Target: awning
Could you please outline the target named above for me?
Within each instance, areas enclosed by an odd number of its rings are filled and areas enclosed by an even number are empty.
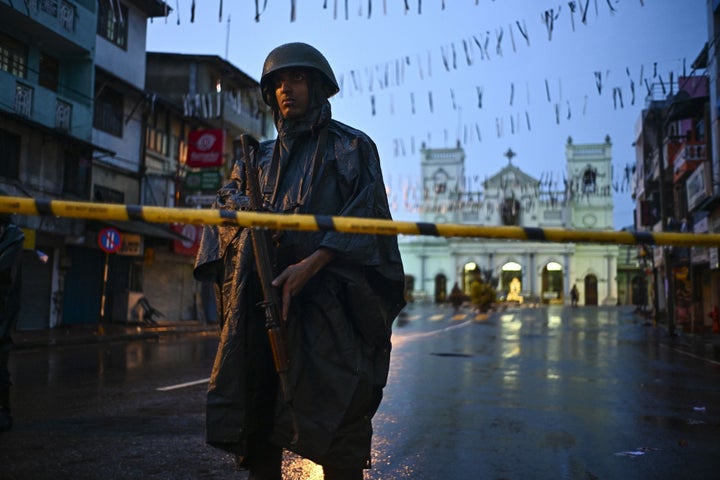
[[[167,224],[156,224],[133,220],[129,221],[114,221],[106,220],[103,222],[116,228],[121,232],[133,233],[151,237],[183,241],[187,242],[193,240],[167,227]]]

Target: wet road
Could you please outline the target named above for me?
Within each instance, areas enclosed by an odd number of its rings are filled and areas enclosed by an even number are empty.
[[[720,363],[693,355],[663,336],[664,332],[639,324],[629,311],[613,308],[530,308],[511,310],[482,319],[467,311],[411,305],[396,326],[390,378],[384,401],[374,421],[373,469],[365,473],[365,479],[641,479],[715,479],[720,466]],[[13,352],[11,363],[16,385],[13,390],[15,428],[0,435],[0,478],[61,478],[246,479],[246,473],[234,471],[232,458],[204,444],[204,392],[216,344],[214,337],[195,337],[152,342],[134,342]],[[286,455],[287,479],[322,479],[320,469],[307,461]]]

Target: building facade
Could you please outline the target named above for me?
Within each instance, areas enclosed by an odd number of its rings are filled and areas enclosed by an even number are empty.
[[[717,101],[718,52],[714,41],[720,19],[717,1],[708,1],[710,41],[700,52],[692,64],[694,76],[680,76],[669,88],[652,88],[646,98],[646,105],[637,121],[635,134],[636,162],[633,198],[636,202],[635,226],[639,230],[659,232],[720,233],[720,187],[718,142],[720,137],[718,124]],[[640,249],[639,254],[645,266],[648,302],[648,307],[659,321],[665,323],[672,333],[677,329],[694,332],[702,332],[718,326],[711,316],[718,307],[718,293],[720,289],[720,264],[718,260],[718,248],[649,246]]]
[[[0,0],[0,139],[0,190],[6,195],[48,200],[52,199],[158,206],[209,206],[219,185],[228,177],[233,159],[233,137],[244,132],[265,140],[274,128],[267,108],[259,97],[259,84],[220,57],[146,53],[147,20],[166,16],[173,10],[160,0],[108,0],[16,1]],[[15,220],[26,234],[23,268],[22,306],[17,328],[21,330],[45,329],[63,325],[139,320],[138,300],[143,297],[171,320],[203,319],[201,287],[192,277],[193,256],[198,236],[195,226],[150,224],[138,221],[105,221],[17,215]],[[102,234],[110,229],[119,233],[121,249],[107,254],[101,247]],[[197,158],[217,157],[212,165],[192,163],[194,152]],[[204,150],[211,133],[220,139],[209,153]]]
[[[612,230],[611,144],[608,137],[604,143],[576,145],[569,138],[566,148],[566,169],[561,182],[551,177],[536,179],[513,164],[514,153],[510,149],[506,154],[508,165],[482,182],[481,188],[472,189],[464,170],[465,153],[459,146],[453,149],[421,149],[421,164],[423,197],[421,216],[422,222],[439,223],[456,223],[486,226],[515,226],[539,228],[560,228]],[[540,242],[525,242],[483,238],[409,237],[400,241],[400,247],[408,279],[408,288],[413,298],[430,298],[437,303],[445,301],[452,285],[456,283],[468,294],[471,276],[478,269],[495,285],[500,299],[508,299],[512,284],[519,282],[519,301],[538,303],[569,303],[569,290],[576,284],[580,294],[580,305],[614,305],[618,302],[617,281],[617,245],[582,245]]]

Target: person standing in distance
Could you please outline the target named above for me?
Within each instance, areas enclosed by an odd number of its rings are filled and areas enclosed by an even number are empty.
[[[20,308],[21,265],[24,237],[22,230],[13,223],[10,214],[0,214],[0,431],[7,430],[12,427],[10,396],[11,379],[8,367],[9,356],[12,345],[11,333],[17,318]],[[5,195],[1,191],[0,195]]]
[[[287,335],[290,363],[288,378],[291,402],[284,402],[264,326],[265,322],[249,230],[232,226],[205,226],[196,262],[195,277],[215,279],[221,337],[208,389],[206,423],[207,443],[236,454],[241,467],[248,468],[252,480],[280,480],[283,449],[288,449],[322,466],[326,480],[362,480],[364,469],[371,467],[372,418],[381,402],[389,368],[392,323],[405,304],[403,268],[395,236],[292,231],[276,232],[274,287],[278,289]],[[272,108],[278,138],[260,144],[256,165],[266,210],[282,213],[391,219],[377,148],[365,133],[332,119],[329,98],[340,90],[329,63],[317,49],[304,43],[289,43],[272,50],[265,60],[260,84],[264,101]],[[237,153],[230,183],[218,191],[217,208],[244,209],[248,205],[243,161]]]

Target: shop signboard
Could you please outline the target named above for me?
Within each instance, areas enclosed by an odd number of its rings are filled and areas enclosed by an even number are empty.
[[[215,130],[194,130],[188,133],[188,146],[186,162],[186,166],[190,168],[200,168],[219,167],[223,165],[224,161],[224,147],[225,139],[224,130],[217,129]]]
[[[223,176],[221,169],[215,168],[210,168],[186,172],[185,184],[185,188],[190,191],[205,190],[216,190],[220,188]]]

